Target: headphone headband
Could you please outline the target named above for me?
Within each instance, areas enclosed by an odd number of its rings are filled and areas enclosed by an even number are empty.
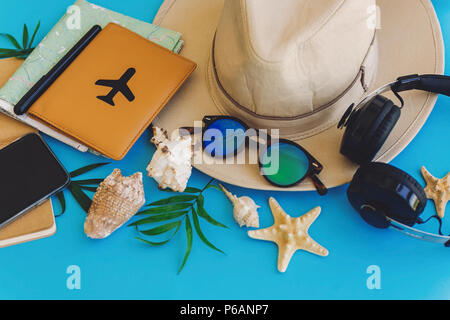
[[[420,90],[428,92],[450,96],[450,77],[442,75],[419,75],[415,74],[398,78],[396,82],[391,85],[392,91],[397,92],[401,92],[411,90]]]
[[[422,231],[412,227],[407,226],[397,221],[387,217],[390,223],[390,228],[397,230],[411,237],[426,241],[440,244],[444,244],[446,247],[450,247],[450,236],[446,236],[439,234],[435,234]]]
[[[423,75],[414,74],[411,75],[400,77],[395,81],[387,84],[379,88],[362,99],[357,105],[353,104],[349,107],[339,123],[338,128],[345,127],[351,114],[365,106],[368,101],[373,98],[386,92],[391,91],[395,94],[400,101],[403,108],[404,103],[403,98],[397,93],[412,90],[419,90],[438,94],[442,94],[450,97],[450,78],[449,76],[433,74]]]

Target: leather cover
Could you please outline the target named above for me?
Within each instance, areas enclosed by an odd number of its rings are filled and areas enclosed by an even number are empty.
[[[51,201],[49,200],[38,207],[30,211],[0,230],[0,247],[7,246],[44,237],[52,235],[56,229]],[[0,149],[6,145],[28,133],[37,131],[28,126],[4,115],[0,113]],[[0,61],[0,87],[4,84],[20,65],[22,61],[17,59],[6,59]]]
[[[196,64],[174,53],[119,25],[110,22],[91,43],[42,96],[30,107],[29,114],[59,130],[106,156],[115,160],[122,159],[149,124],[194,70]],[[117,80],[124,76],[133,67],[136,72],[128,75],[126,84],[134,97],[131,101],[125,94],[108,86],[95,85],[100,80]],[[98,98],[109,94],[112,96],[114,106]]]

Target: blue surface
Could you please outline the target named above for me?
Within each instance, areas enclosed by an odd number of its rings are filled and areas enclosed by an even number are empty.
[[[309,231],[311,235],[331,252],[326,259],[304,252],[296,252],[285,275],[276,270],[277,250],[275,244],[251,239],[233,222],[231,205],[217,190],[208,190],[206,196],[206,207],[212,215],[229,226],[229,230],[213,227],[202,221],[204,231],[212,242],[225,251],[225,256],[206,247],[196,235],[191,256],[182,274],[176,275],[184,254],[186,243],[183,229],[172,242],[163,247],[153,248],[135,240],[136,232],[130,228],[122,228],[106,240],[96,241],[87,239],[83,232],[85,214],[69,196],[68,212],[57,220],[58,232],[52,237],[0,250],[0,299],[38,298],[43,299],[246,299],[392,299],[396,298],[413,299],[450,299],[450,249],[408,238],[395,232],[377,230],[365,225],[346,201],[345,187],[331,190],[327,197],[321,199],[316,193],[273,193],[253,191],[230,186],[230,190],[239,195],[251,195],[260,206],[261,226],[270,226],[273,222],[267,202],[269,196],[275,196],[285,210],[293,216],[298,216],[318,205],[322,206],[322,214]],[[440,97],[435,109],[424,127],[415,139],[393,163],[423,182],[418,169],[424,164],[436,177],[448,173],[450,153],[448,139],[450,112],[450,98]],[[0,30],[20,37],[23,22],[33,27],[40,18],[43,24],[37,38],[41,39],[72,2],[71,0],[57,1],[46,0],[19,2],[11,0],[2,0],[0,15]],[[118,166],[126,174],[144,170],[154,150],[146,133],[123,161],[115,163],[91,173],[90,177],[104,177]],[[96,3],[143,20],[151,22],[162,0],[144,1],[96,0]],[[79,153],[48,137],[51,146],[68,170],[103,160],[92,155]],[[450,44],[450,2],[446,0],[433,0],[441,22],[446,43]],[[78,265],[81,271],[81,290],[70,290],[66,288],[67,268],[71,265]],[[367,268],[372,265],[380,266],[381,274],[381,290],[369,290],[366,285]],[[158,191],[155,181],[145,177],[147,201],[163,198],[168,194]],[[209,177],[195,171],[189,185],[200,187],[209,182]],[[431,216],[434,212],[433,203],[429,202],[424,216]],[[450,233],[449,208],[445,230]],[[1,39],[0,47],[7,43]]]

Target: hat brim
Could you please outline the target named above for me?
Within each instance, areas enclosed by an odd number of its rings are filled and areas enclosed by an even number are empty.
[[[182,33],[185,44],[182,55],[196,62],[199,68],[152,123],[170,131],[185,126],[192,126],[195,121],[200,121],[206,115],[222,114],[221,109],[216,106],[208,89],[207,76],[212,43],[224,0],[165,0],[155,19],[154,23]],[[442,74],[444,70],[444,46],[439,22],[430,0],[377,0],[380,10],[381,24],[377,34],[379,49],[379,63],[376,78],[368,93],[394,80],[400,76],[411,74]],[[407,146],[423,126],[434,106],[437,99],[437,95],[416,91],[410,91],[402,94],[406,106],[402,111],[401,118],[385,144],[376,157],[376,161],[389,162]],[[324,168],[320,178],[328,188],[339,186],[350,182],[358,167],[339,153],[343,132],[335,126],[319,134],[296,142],[303,146],[323,164]],[[203,164],[193,165],[199,170],[210,176],[227,183],[253,189],[291,191],[304,191],[315,190],[311,181],[305,181],[298,185],[290,188],[279,188],[271,185],[259,174],[258,165],[216,164]],[[393,95],[387,94],[388,98],[395,99]]]

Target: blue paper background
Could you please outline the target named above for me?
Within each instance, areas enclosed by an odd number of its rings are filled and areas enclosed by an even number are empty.
[[[345,194],[346,186],[331,190],[328,196],[323,199],[314,193],[273,193],[254,191],[228,186],[233,193],[252,196],[260,206],[261,226],[266,227],[273,223],[267,201],[273,195],[289,214],[297,217],[318,205],[322,206],[322,214],[310,229],[310,235],[331,252],[326,259],[304,252],[296,252],[285,275],[276,270],[277,247],[272,243],[250,239],[233,221],[231,204],[216,190],[206,191],[206,208],[216,218],[229,226],[229,230],[213,227],[202,221],[203,230],[214,244],[226,252],[224,256],[206,247],[196,235],[191,256],[182,274],[177,275],[186,245],[183,228],[172,242],[163,247],[153,248],[135,240],[136,232],[131,228],[122,228],[106,240],[96,241],[87,239],[83,232],[85,214],[69,195],[67,214],[57,219],[57,233],[52,237],[0,250],[0,299],[278,299],[450,299],[450,249],[408,238],[399,233],[374,229],[364,223],[348,204]],[[427,123],[411,144],[392,163],[410,173],[421,182],[420,166],[425,165],[435,176],[443,176],[450,170],[449,163],[450,155],[449,140],[450,98],[441,96]],[[27,23],[31,29],[40,19],[42,25],[37,39],[41,39],[73,1],[49,0],[18,2],[14,0],[2,0],[0,15],[0,31],[12,33],[20,39],[22,34],[22,24]],[[149,141],[150,134],[146,133],[138,142],[124,160],[93,172],[88,177],[105,177],[117,166],[127,175],[139,171],[144,172],[154,150]],[[146,21],[151,21],[163,0],[96,0],[95,3]],[[92,155],[80,153],[50,138],[46,139],[68,170],[103,160]],[[450,2],[445,0],[433,0],[443,31],[446,44],[450,44]],[[81,270],[81,290],[70,290],[66,287],[67,269],[71,265],[78,265]],[[381,270],[381,290],[369,290],[366,285],[367,267],[377,265]],[[154,181],[144,177],[147,201],[152,201],[168,196],[158,190]],[[194,170],[189,186],[201,187],[209,181],[208,177]],[[429,201],[424,217],[434,214],[434,204]],[[450,212],[447,208],[446,232],[450,234]],[[0,39],[0,48],[8,45],[6,41]],[[425,229],[432,230],[437,226],[432,223]]]

